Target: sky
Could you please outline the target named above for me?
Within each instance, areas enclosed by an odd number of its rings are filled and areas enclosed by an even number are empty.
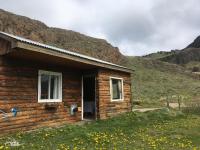
[[[124,55],[140,56],[159,51],[168,51],[176,49],[182,49],[192,42],[200,33],[200,0],[0,0],[0,8],[14,13],[32,18],[43,22],[49,26],[67,29],[76,31],[93,37],[106,39],[111,44],[119,48]]]

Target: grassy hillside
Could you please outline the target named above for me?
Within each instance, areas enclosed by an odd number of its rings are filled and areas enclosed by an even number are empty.
[[[198,67],[199,72],[200,70],[200,61],[192,61],[188,63],[183,65],[185,68],[191,71],[193,71],[195,66],[197,69]]]
[[[199,61],[200,63],[200,48],[187,48],[182,50],[181,50],[178,52],[174,54],[161,58],[160,60],[176,64],[183,65],[188,63],[192,61]]]
[[[135,100],[139,100],[143,102],[143,105],[148,105],[154,106],[163,105],[164,102],[167,97],[170,99],[176,100],[176,97],[180,95],[187,101],[200,97],[200,80],[196,79],[190,72],[185,71],[185,68],[177,65],[164,62],[156,60],[149,59],[138,57],[127,57],[129,61],[128,66],[136,70],[132,78],[133,98]]]
[[[156,59],[160,59],[174,54],[179,51],[177,50],[173,50],[168,52],[166,51],[161,51],[154,53],[153,53],[143,56],[145,58]]]

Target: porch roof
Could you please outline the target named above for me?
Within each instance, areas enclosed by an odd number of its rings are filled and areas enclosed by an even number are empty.
[[[14,49],[19,48],[23,49],[37,52],[55,56],[83,63],[99,67],[106,68],[119,71],[131,73],[131,72],[135,71],[126,67],[122,66],[112,63],[95,58],[81,54],[67,50],[44,44],[34,41],[17,36],[8,33],[2,32],[0,30],[0,38],[4,38],[3,39],[8,41],[11,42],[11,51],[10,49],[7,53],[11,52],[13,48]]]

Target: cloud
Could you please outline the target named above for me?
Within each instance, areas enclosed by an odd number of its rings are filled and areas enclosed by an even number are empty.
[[[115,46],[118,46],[123,54],[130,55],[142,55],[153,52],[163,50],[180,49],[186,47],[189,43],[193,41],[195,37],[199,35],[200,17],[199,19],[200,9],[199,10],[200,0],[189,0],[191,1],[175,0],[171,1],[167,0],[156,0],[152,1],[140,0],[117,0],[119,1],[111,0],[56,0],[58,1],[50,0],[36,0],[32,1],[22,0],[15,1],[11,0],[0,0],[1,4],[1,8],[22,15],[45,22],[49,26],[59,27],[73,30],[92,36],[100,38],[105,38]]]

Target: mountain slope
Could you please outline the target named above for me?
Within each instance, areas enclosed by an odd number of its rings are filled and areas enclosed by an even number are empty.
[[[183,65],[187,64],[191,62],[200,62],[200,36],[198,36],[194,41],[185,48],[181,50],[177,51],[172,51],[168,54],[170,55],[164,56],[166,57],[159,58],[160,60],[172,63]]]
[[[177,52],[174,54],[161,58],[160,60],[172,63],[183,65],[188,63],[192,61],[200,61],[200,48],[187,48],[182,50],[181,50],[178,52]]]
[[[142,56],[142,57],[156,60],[161,59],[176,53],[177,52],[179,51],[177,50],[171,50],[170,52],[164,51],[160,51],[153,53],[151,53],[147,55]]]
[[[187,48],[200,48],[200,36],[198,36],[193,42],[186,47]]]
[[[73,51],[87,55],[107,61],[119,64],[124,64],[126,60],[124,56],[120,53],[118,48],[114,47],[105,40],[103,39],[99,39],[87,36],[74,31],[61,29],[57,28],[52,28],[39,21],[35,20],[22,16],[16,15],[0,9],[0,31],[8,32],[9,33],[27,38],[33,40],[43,43],[55,46]]]
[[[181,95],[185,99],[183,100],[189,101],[193,99],[200,98],[200,77],[199,75],[199,79],[194,76],[189,72],[185,70],[185,68],[178,65],[160,61],[158,60],[149,59],[141,57],[133,57],[129,56],[131,57],[127,57],[129,61],[128,66],[133,69],[136,69],[132,77],[132,91],[133,99],[136,100],[142,101],[144,105],[156,107],[164,104],[166,97],[179,96]],[[173,101],[177,102],[176,97]]]
[[[196,99],[200,100],[200,74],[196,71],[200,70],[200,37],[198,37],[189,46],[184,49],[180,50],[173,50],[169,52],[160,52],[154,53],[141,57],[129,57],[129,66],[131,67],[135,66],[137,68],[133,78],[133,97],[146,103],[150,103],[152,105],[156,105],[163,104],[163,99],[169,98],[180,95],[187,101]],[[192,74],[191,71],[197,72]]]

